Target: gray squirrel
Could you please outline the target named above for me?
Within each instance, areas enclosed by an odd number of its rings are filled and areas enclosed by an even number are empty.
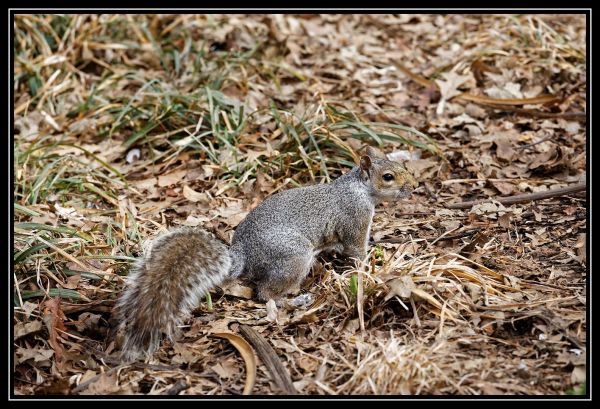
[[[155,239],[151,246],[132,268],[126,289],[116,303],[117,329],[123,334],[121,351],[124,359],[134,359],[143,354],[149,357],[158,347],[164,333],[172,340],[176,329],[210,290],[237,279],[247,280],[255,284],[259,301],[281,300],[286,294],[297,291],[319,253],[326,250],[333,250],[347,257],[364,259],[367,253],[368,242],[375,206],[382,201],[392,201],[409,196],[418,184],[409,171],[400,163],[388,160],[382,153],[368,147],[358,166],[330,183],[291,189],[272,195],[250,212],[236,229],[230,247],[205,230],[187,227],[177,229]]]

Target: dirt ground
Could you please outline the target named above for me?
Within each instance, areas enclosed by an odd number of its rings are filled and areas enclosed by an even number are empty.
[[[586,393],[587,324],[586,259],[587,203],[584,187],[559,196],[553,190],[586,184],[587,56],[585,15],[305,15],[16,15],[14,23],[14,303],[13,378],[15,395],[165,394],[170,395],[305,394],[322,395],[579,395]],[[202,226],[227,240],[247,213],[273,192],[307,184],[326,183],[350,169],[366,145],[376,146],[411,169],[421,184],[410,199],[378,206],[372,228],[369,258],[359,270],[328,254],[320,258],[301,290],[315,300],[304,308],[277,311],[255,300],[249,288],[216,289],[186,322],[176,343],[166,341],[151,359],[128,364],[120,362],[111,313],[131,265],[151,238],[178,225]],[[530,196],[511,205],[504,200],[517,194]],[[456,204],[486,198],[479,204]]]

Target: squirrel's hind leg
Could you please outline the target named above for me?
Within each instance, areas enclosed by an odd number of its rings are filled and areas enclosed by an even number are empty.
[[[288,257],[272,264],[271,271],[266,272],[256,284],[258,298],[263,301],[267,301],[272,299],[277,302],[290,293],[298,292],[304,279],[309,273],[314,260],[312,254],[307,255],[300,255],[292,257]]]

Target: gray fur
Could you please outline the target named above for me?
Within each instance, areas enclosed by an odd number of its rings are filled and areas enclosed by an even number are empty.
[[[401,164],[370,154],[361,158],[361,164],[331,183],[292,189],[275,194],[251,211],[236,229],[230,249],[210,234],[200,229],[179,229],[157,239],[147,253],[134,267],[130,276],[129,285],[118,302],[117,306],[121,328],[126,336],[123,345],[124,356],[131,359],[143,352],[150,355],[158,346],[162,333],[172,338],[177,327],[208,291],[228,280],[241,278],[255,283],[259,300],[280,299],[288,293],[298,289],[310,270],[316,255],[325,250],[335,250],[349,257],[362,259],[366,256],[369,234],[375,207],[380,202],[406,196],[418,184]],[[394,175],[393,180],[384,181],[383,177],[385,173]]]

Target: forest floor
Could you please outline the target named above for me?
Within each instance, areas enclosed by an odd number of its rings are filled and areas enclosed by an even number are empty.
[[[585,191],[514,204],[500,203],[509,196],[540,193],[586,183],[586,19],[580,15],[16,15],[14,26],[14,164],[13,377],[15,394],[128,394],[235,395],[250,391],[254,394],[400,394],[537,395],[585,394],[587,341],[586,257],[587,203]],[[188,319],[177,342],[165,342],[151,359],[130,364],[121,362],[111,332],[112,310],[131,265],[149,239],[177,225],[203,226],[229,241],[238,222],[267,196],[282,189],[329,181],[351,169],[366,145],[379,146],[390,158],[405,161],[421,184],[410,199],[379,206],[372,226],[370,255],[363,269],[345,269],[334,256],[321,257],[301,290],[315,300],[303,309],[272,311],[245,287],[217,290]],[[450,205],[476,199],[494,199],[458,210]]]

